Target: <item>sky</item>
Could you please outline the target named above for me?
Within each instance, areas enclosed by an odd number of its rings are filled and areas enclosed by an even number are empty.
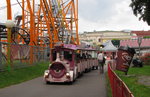
[[[113,30],[117,31],[124,30],[150,30],[150,26],[148,26],[146,22],[140,21],[139,20],[136,16],[133,15],[132,10],[129,6],[131,2],[131,0],[78,0],[79,2],[79,33],[82,33],[86,31],[92,31],[97,30],[95,31]],[[6,9],[2,10],[0,10],[0,22],[5,22],[6,20]],[[17,13],[21,13],[19,5],[15,5],[12,9],[13,9],[13,13],[14,15]],[[6,5],[6,0],[1,0],[0,4],[0,8]],[[10,0],[13,2],[11,3],[16,3],[16,0]]]

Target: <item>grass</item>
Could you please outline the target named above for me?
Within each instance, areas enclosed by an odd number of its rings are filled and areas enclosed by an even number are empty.
[[[106,84],[107,88],[106,86],[107,92],[107,97],[112,97],[112,93],[109,80],[108,75],[108,73],[104,74],[106,75]]]
[[[9,71],[4,72],[0,72],[0,88],[4,88],[4,87],[20,83],[26,81],[30,80],[43,75],[44,71],[44,70],[48,68],[49,62],[41,62],[37,64],[36,65],[23,68]]]
[[[135,97],[150,97],[150,86],[148,86],[138,83],[138,77],[143,76],[150,76],[150,66],[145,66],[142,68],[130,68],[128,72],[128,76],[125,76],[123,72],[117,71],[115,71],[119,76],[126,84],[131,91]]]

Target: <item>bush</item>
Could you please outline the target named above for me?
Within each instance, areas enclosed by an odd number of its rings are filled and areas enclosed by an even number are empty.
[[[150,53],[147,53],[145,54],[141,57],[142,62],[143,60],[144,65],[150,65]]]

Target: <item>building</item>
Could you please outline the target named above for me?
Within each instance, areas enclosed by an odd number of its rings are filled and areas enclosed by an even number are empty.
[[[85,41],[98,45],[100,45],[105,42],[109,40],[115,39],[124,40],[131,39],[132,33],[128,31],[129,32],[121,31],[95,31],[91,32],[84,32],[84,33],[79,35],[80,42],[81,41]]]
[[[143,39],[142,38],[141,43],[139,46],[138,39],[131,39],[129,40],[121,40],[120,42],[120,46],[128,46],[135,49],[138,54],[140,49],[141,49],[141,53],[145,54],[143,53],[149,53],[150,51],[150,39]]]
[[[138,37],[147,38],[145,37],[150,38],[150,30],[148,31],[131,31],[132,35],[133,33],[132,39],[137,39]]]

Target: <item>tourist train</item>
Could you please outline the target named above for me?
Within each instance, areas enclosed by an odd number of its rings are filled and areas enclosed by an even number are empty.
[[[98,69],[97,52],[97,50],[92,48],[86,48],[80,47],[76,45],[70,44],[60,44],[53,47],[55,48],[51,50],[50,59],[51,63],[48,68],[48,70],[45,70],[44,75],[44,79],[46,83],[57,82],[55,83],[68,82],[72,83],[73,82],[80,76],[84,73],[94,69]]]

